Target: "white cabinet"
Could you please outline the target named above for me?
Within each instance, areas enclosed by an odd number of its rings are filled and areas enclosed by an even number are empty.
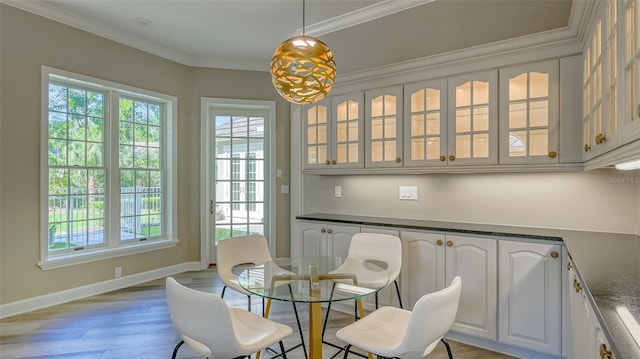
[[[402,167],[403,135],[403,90],[402,85],[388,88],[371,90],[365,91],[365,119],[366,146],[365,154],[366,156],[365,167],[371,168],[380,167]]]
[[[559,60],[552,60],[543,62],[500,69],[500,153],[499,160],[500,164],[558,163],[558,145],[559,129],[558,122],[559,100]]]
[[[561,244],[532,243],[517,241],[499,240],[499,314],[499,342],[505,343],[555,355],[561,356],[561,331],[562,327],[561,314],[562,301],[561,294]]]
[[[404,248],[403,273],[405,308],[411,308],[422,295],[436,291],[445,287],[457,276],[462,277],[462,289],[457,316],[451,330],[477,337],[496,340],[497,277],[497,250],[496,239],[406,231],[402,231],[401,236]]]
[[[568,358],[601,359],[614,359],[609,343],[597,317],[594,308],[587,297],[587,288],[581,280],[575,270],[573,263],[569,260],[566,266],[569,273],[568,279],[569,283],[568,316],[568,320],[569,342],[567,346],[568,350]]]
[[[623,143],[628,143],[640,138],[640,0],[628,0],[624,3],[620,3],[610,0],[609,7],[615,8],[619,4],[623,15],[619,18],[624,22],[624,30],[617,31],[624,36],[624,55],[622,59],[623,63],[622,71],[624,71],[623,80],[626,85],[624,89],[625,97],[623,98],[624,108],[621,114],[620,131]]]
[[[409,309],[413,307],[417,301],[425,294],[434,292],[445,287],[445,234],[405,231],[401,231],[401,237],[403,244],[403,257],[401,279],[403,284],[402,289],[402,294],[405,308]]]
[[[360,227],[320,223],[311,223],[301,222],[302,244],[303,256],[329,256],[346,257],[352,236],[360,231]]]
[[[352,168],[362,168],[364,164],[364,153],[363,140],[364,136],[363,105],[363,92],[354,93],[327,98],[313,105],[304,107],[302,111],[304,157],[303,161],[305,169]]]
[[[404,167],[439,166],[446,166],[447,162],[447,83],[446,79],[437,79],[404,85],[404,111],[405,115],[404,138]]]
[[[458,312],[452,330],[478,337],[495,340],[496,336],[497,280],[497,245],[495,239],[447,235],[446,239],[445,264],[445,283],[450,283],[455,276],[461,276],[463,284]]]
[[[482,72],[448,77],[448,113],[449,117],[448,126],[448,166],[498,164],[498,74],[496,69]]]

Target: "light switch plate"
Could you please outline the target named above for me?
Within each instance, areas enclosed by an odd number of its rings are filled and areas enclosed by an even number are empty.
[[[412,200],[417,201],[418,199],[418,191],[417,186],[400,186],[399,189],[399,199],[402,200]]]
[[[341,197],[342,193],[341,190],[341,186],[335,186],[334,191],[334,196],[337,198]]]

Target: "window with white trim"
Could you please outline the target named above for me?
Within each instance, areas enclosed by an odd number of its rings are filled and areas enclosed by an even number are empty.
[[[42,162],[42,221],[41,268],[46,269],[139,252],[175,245],[175,170],[175,128],[177,101],[174,97],[54,69],[43,67],[42,126],[43,157]]]

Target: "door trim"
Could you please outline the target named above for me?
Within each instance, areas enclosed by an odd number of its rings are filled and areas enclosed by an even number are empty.
[[[210,263],[214,263],[215,259],[210,257],[212,233],[211,228],[212,223],[209,211],[209,205],[214,196],[209,185],[213,171],[210,166],[212,160],[210,148],[212,144],[210,136],[212,119],[210,115],[212,109],[235,109],[260,110],[268,112],[268,124],[265,131],[265,140],[269,155],[265,157],[265,186],[267,190],[265,194],[265,204],[269,214],[268,219],[265,223],[265,235],[268,240],[271,253],[275,258],[276,248],[276,202],[275,159],[276,139],[275,135],[276,111],[276,101],[216,98],[202,97],[201,101],[200,152],[200,263],[201,269],[207,269]]]

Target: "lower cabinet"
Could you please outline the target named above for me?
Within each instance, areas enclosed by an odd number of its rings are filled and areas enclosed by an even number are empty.
[[[349,226],[321,223],[305,223],[301,228],[302,248],[303,256],[329,256],[346,257],[348,252],[349,247],[352,236],[360,231],[360,227],[356,226]]]
[[[568,308],[568,323],[567,328],[568,334],[568,358],[601,359],[613,359],[614,357],[610,349],[610,345],[596,316],[595,310],[587,297],[587,289],[578,276],[571,260],[568,260],[566,266],[568,273],[569,289]]]
[[[499,240],[499,296],[500,300],[498,304],[499,332],[498,338],[499,342],[560,356],[562,349],[562,324],[561,309],[562,305],[561,284],[562,246],[550,244],[517,241]]]
[[[456,276],[462,276],[462,289],[458,313],[452,329],[454,331],[478,337],[496,340],[497,250],[496,240],[487,238],[402,231],[401,235],[405,248],[405,261],[403,261],[403,286],[408,309],[412,307],[421,296],[445,287]]]

